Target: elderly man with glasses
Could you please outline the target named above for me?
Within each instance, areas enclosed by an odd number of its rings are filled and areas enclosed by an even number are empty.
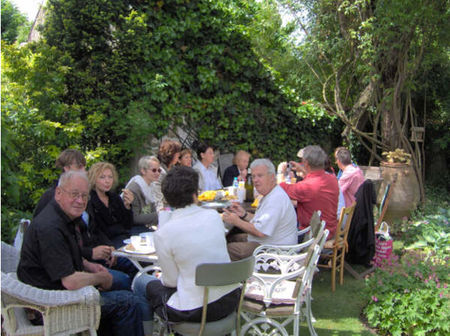
[[[245,258],[251,255],[256,247],[262,244],[285,245],[297,244],[297,238],[296,217],[294,208],[289,198],[286,194],[276,183],[276,173],[275,168],[271,161],[267,159],[256,159],[250,166],[254,186],[257,192],[262,196],[255,214],[248,213],[238,203],[234,203],[229,210],[225,209],[223,216],[223,221],[241,229],[244,233],[235,235],[227,238],[229,242],[227,247],[231,260],[237,260]]]
[[[54,199],[34,218],[32,223],[25,233],[17,273],[19,279],[23,282],[38,288],[53,290],[75,290],[89,285],[96,286],[100,291],[101,299],[101,328],[107,326],[111,329],[103,334],[122,335],[144,335],[144,324],[151,326],[150,313],[148,303],[128,290],[110,290],[113,283],[113,277],[104,266],[88,261],[81,256],[82,239],[79,228],[82,223],[81,216],[86,208],[89,192],[88,180],[85,172],[75,171],[69,171],[62,174],[55,191]],[[37,324],[41,323],[38,313],[32,321]]]

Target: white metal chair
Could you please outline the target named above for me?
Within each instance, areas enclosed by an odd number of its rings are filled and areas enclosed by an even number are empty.
[[[314,211],[312,215],[309,224],[310,225],[306,228],[298,231],[298,237],[304,236],[303,241],[309,240],[309,239],[317,237],[320,231],[320,227],[321,221],[320,219],[321,215],[321,210],[316,210],[318,211]]]
[[[289,270],[293,271],[301,269],[304,264],[307,255],[308,249],[318,238],[312,236],[302,243],[293,245],[262,245],[255,249],[253,254],[256,258],[255,263],[255,272],[261,271],[264,277],[277,276]],[[322,221],[317,232],[319,236],[323,232],[325,227],[325,222]],[[300,276],[301,274],[293,274],[292,277]]]
[[[6,335],[68,335],[81,332],[95,335],[100,321],[100,294],[93,286],[84,287],[78,290],[44,290],[23,283],[17,279],[16,272],[19,261],[19,250],[1,241],[1,313],[3,320],[3,329]],[[32,309],[41,313],[43,318],[43,326],[32,326],[26,315],[25,308]]]
[[[303,265],[298,269],[293,268],[276,266],[281,272],[277,274],[267,274],[263,272],[255,271],[252,276],[247,282],[247,289],[242,309],[242,316],[245,321],[242,331],[243,334],[264,335],[289,335],[286,327],[293,324],[293,335],[299,335],[300,319],[303,315],[307,321],[310,333],[316,335],[312,324],[311,297],[312,280],[319,255],[328,235],[328,230],[324,230],[309,247]],[[270,254],[274,262],[284,262],[283,258],[294,260],[296,256],[278,255]],[[255,258],[266,258],[269,256],[259,255]],[[293,277],[297,280],[292,281]]]
[[[325,222],[320,220],[321,211],[315,211],[312,216],[310,221],[310,225],[306,228],[298,231],[298,237],[305,235],[302,243],[291,245],[278,245],[264,244],[259,246],[254,250],[253,255],[256,256],[260,254],[273,254],[292,255],[296,255],[301,253],[305,251],[313,242],[316,237],[324,230],[325,226]]]
[[[189,322],[175,323],[169,322],[170,329],[185,336],[195,335],[202,336],[216,336],[225,335],[235,331],[237,336],[240,334],[240,317],[241,307],[244,296],[246,285],[246,281],[251,275],[253,271],[255,258],[252,256],[245,259],[228,263],[210,263],[198,265],[196,271],[196,286],[204,286],[203,307],[201,323],[193,323]],[[206,322],[208,299],[209,287],[214,286],[223,286],[242,282],[242,291],[237,311],[233,313],[221,320],[212,322]],[[164,327],[162,333],[165,331]]]

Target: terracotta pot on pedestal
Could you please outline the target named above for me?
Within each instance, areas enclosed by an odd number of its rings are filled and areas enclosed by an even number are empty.
[[[412,165],[403,163],[397,163],[381,162],[381,168],[383,180],[378,195],[382,197],[387,184],[392,182],[396,175],[396,182],[393,188],[392,193],[384,219],[387,223],[392,224],[394,220],[398,220],[405,216],[409,216],[411,212],[416,209],[420,199],[420,193],[418,181],[413,169]]]

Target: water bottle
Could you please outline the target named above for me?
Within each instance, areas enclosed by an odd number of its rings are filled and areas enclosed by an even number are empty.
[[[238,178],[236,177],[235,176],[233,182],[232,186],[235,188],[238,188],[239,186]]]

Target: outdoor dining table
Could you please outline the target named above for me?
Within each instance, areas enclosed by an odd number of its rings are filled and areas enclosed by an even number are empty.
[[[124,257],[130,260],[133,264],[138,270],[138,272],[135,277],[138,275],[145,273],[149,271],[154,270],[155,266],[158,266],[158,257],[155,251],[148,253],[144,253],[137,251],[134,252],[125,250],[127,245],[125,245],[120,248],[112,252],[112,255],[118,257]],[[252,207],[250,202],[243,202],[241,204],[245,210],[254,213],[256,208]],[[203,202],[204,208],[214,208],[220,212],[224,209],[220,206],[216,207],[214,206],[212,207],[207,205],[207,202]],[[227,231],[233,229],[229,225],[225,224]]]
[[[138,276],[142,274],[146,273],[155,269],[155,266],[158,266],[158,257],[155,251],[147,254],[134,252],[129,252],[125,251],[125,245],[117,250],[113,251],[111,255],[118,257],[124,257],[130,260],[133,264],[138,270],[134,278],[134,279]]]

